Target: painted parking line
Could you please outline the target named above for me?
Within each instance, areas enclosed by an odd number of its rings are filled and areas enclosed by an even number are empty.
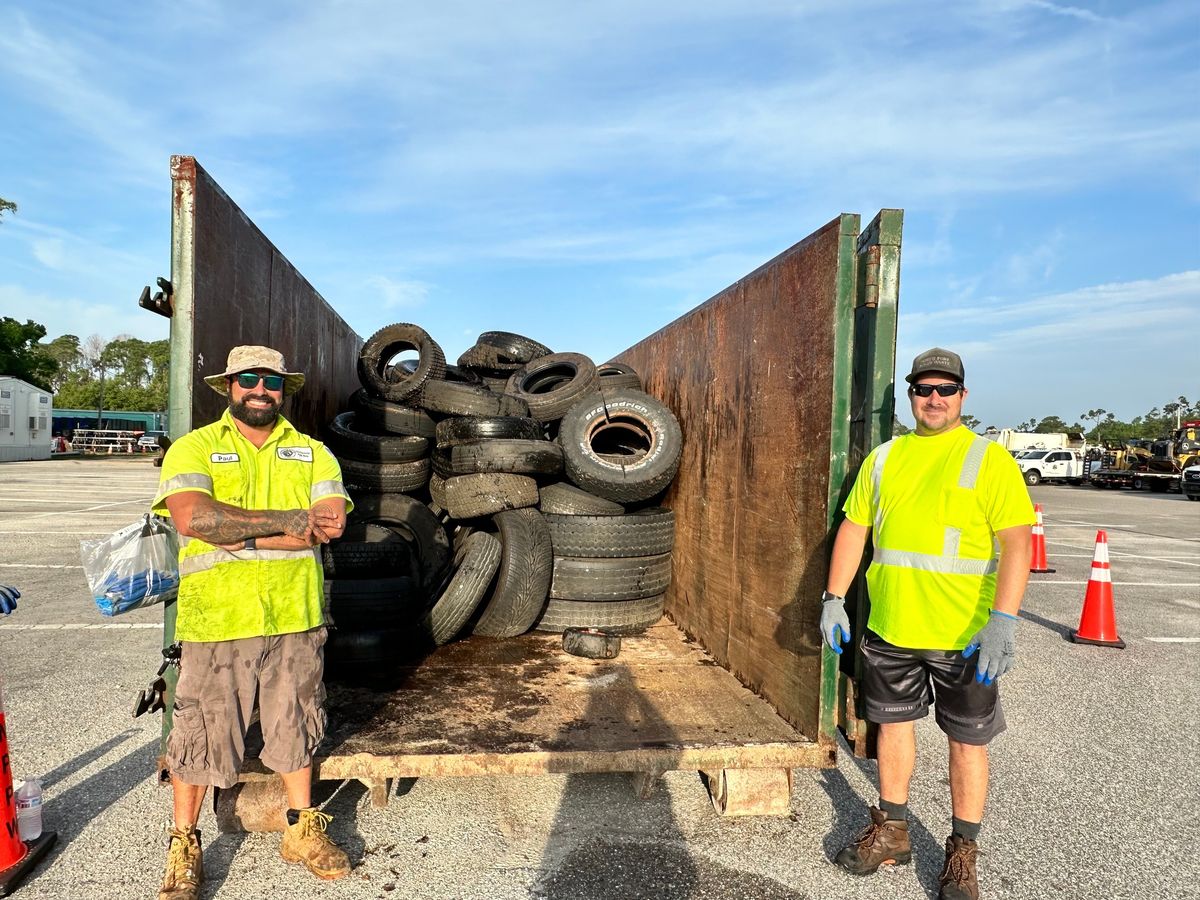
[[[0,529],[0,536],[13,535],[66,535],[70,536],[85,535],[106,535],[112,533],[109,531],[84,531],[62,530],[17,530],[7,531]]]
[[[1177,565],[1200,567],[1200,559],[1194,556],[1180,557],[1145,556],[1136,554],[1110,550],[1111,559],[1118,559],[1130,561],[1159,561]],[[1094,558],[1094,553],[1071,554],[1067,553],[1058,553],[1048,548],[1048,555],[1055,558]]]
[[[84,630],[121,629],[125,630],[140,629],[163,629],[163,623],[74,623],[52,624],[6,624],[0,624],[0,634],[7,630],[22,631]]]
[[[82,509],[46,512],[27,517],[33,519],[51,516],[60,516],[81,513],[91,512],[116,506],[121,506],[133,504],[149,504],[152,498],[147,497],[124,501],[99,505]]]
[[[82,565],[50,564],[14,563],[0,563],[0,568],[35,569],[83,569]]]
[[[1177,582],[1173,581],[1115,581],[1111,584],[1129,588],[1200,588],[1200,581]],[[1088,580],[1080,581],[1044,581],[1040,578],[1030,578],[1030,584],[1086,584]]]
[[[1200,643],[1200,637],[1148,637],[1143,640],[1156,643]]]

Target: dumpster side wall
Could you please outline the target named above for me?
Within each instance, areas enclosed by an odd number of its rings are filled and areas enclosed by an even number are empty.
[[[664,504],[676,510],[676,539],[667,610],[672,619],[751,689],[768,700],[791,725],[813,740],[819,738],[822,677],[818,600],[827,574],[832,454],[845,455],[845,445],[834,448],[832,410],[850,405],[849,367],[858,216],[844,214],[724,291],[618,356],[641,374],[648,392],[666,402],[679,419],[685,436],[681,466]],[[841,423],[843,439],[848,428],[847,414]]]
[[[336,413],[346,408],[350,394],[357,389],[356,362],[362,340],[192,157],[176,156],[171,161],[173,187],[172,272],[174,311],[172,318],[172,382],[171,437],[177,437],[190,429],[216,420],[227,406],[225,398],[205,386],[202,377],[223,370],[228,350],[238,344],[265,344],[282,352],[289,369],[307,373],[305,388],[284,402],[283,414],[302,431],[317,436]]]

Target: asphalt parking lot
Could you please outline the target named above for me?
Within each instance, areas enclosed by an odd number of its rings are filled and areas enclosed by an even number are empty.
[[[1044,507],[1051,575],[1033,575],[1019,631],[1017,667],[1002,680],[1009,731],[992,746],[993,786],[982,838],[981,879],[984,898],[1200,898],[1200,737],[1200,506],[1179,496],[1041,485],[1030,492]],[[876,802],[872,766],[842,753],[836,770],[797,770],[790,817],[774,819],[721,819],[694,773],[669,773],[647,801],[636,800],[627,775],[425,779],[401,786],[386,809],[373,809],[358,784],[331,786],[332,831],[348,848],[356,867],[347,879],[325,884],[279,860],[277,835],[217,835],[210,811],[204,812],[206,898],[340,897],[718,900],[793,898],[921,898],[935,896],[949,814],[944,742],[930,718],[918,724],[918,765],[911,798],[915,863],[856,880],[827,861],[864,822],[866,805]],[[18,613],[0,622],[0,656],[14,773],[44,776],[46,826],[59,832],[59,845],[14,896],[110,900],[155,896],[162,868],[171,797],[153,778],[161,718],[129,718],[133,696],[153,675],[161,642],[161,611],[153,608],[106,621],[92,605],[81,570],[77,543],[130,523],[148,506],[159,471],[143,459],[0,464],[0,581],[23,590]],[[1126,650],[1073,645],[1065,636],[1078,622],[1098,528],[1109,534],[1118,627]]]

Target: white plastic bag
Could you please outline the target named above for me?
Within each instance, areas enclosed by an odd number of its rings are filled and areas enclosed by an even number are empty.
[[[95,602],[101,613],[106,616],[113,616],[175,598],[179,583],[178,555],[179,543],[177,532],[167,521],[148,513],[140,520],[117,531],[105,539],[81,542],[81,553],[84,571]]]

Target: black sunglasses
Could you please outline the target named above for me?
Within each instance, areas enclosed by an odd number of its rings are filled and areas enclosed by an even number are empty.
[[[911,393],[923,398],[931,396],[935,391],[942,398],[954,396],[963,390],[964,386],[958,383],[947,383],[934,385],[928,384],[912,384],[909,389]]]
[[[241,372],[236,377],[237,383],[241,388],[249,390],[258,386],[260,379],[267,391],[282,391],[285,381],[284,376],[276,374],[261,374],[253,372]]]

